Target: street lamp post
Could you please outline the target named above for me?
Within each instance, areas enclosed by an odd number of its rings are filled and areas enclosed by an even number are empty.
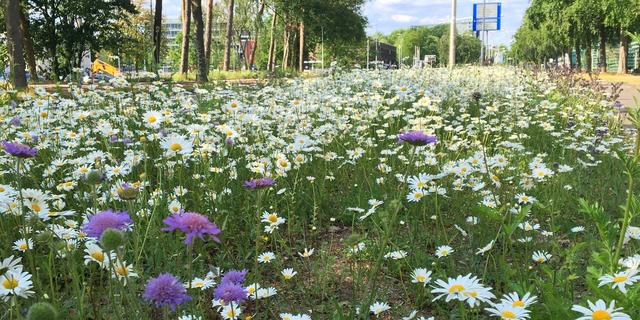
[[[449,68],[451,69],[455,66],[455,61],[456,55],[455,57],[456,34],[456,16],[457,2],[456,0],[452,0],[451,15],[450,31],[449,52]]]

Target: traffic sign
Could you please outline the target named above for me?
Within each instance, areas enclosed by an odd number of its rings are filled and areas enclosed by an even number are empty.
[[[474,32],[481,31],[496,31],[501,29],[501,2],[493,2],[491,3],[475,3],[473,6],[473,16],[472,27]]]

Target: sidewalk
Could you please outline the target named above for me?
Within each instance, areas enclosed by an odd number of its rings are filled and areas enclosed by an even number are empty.
[[[633,85],[624,83],[622,86],[622,92],[618,100],[623,104],[626,109],[636,106],[636,101],[634,101],[634,97],[637,100],[637,104],[640,105],[640,85]]]

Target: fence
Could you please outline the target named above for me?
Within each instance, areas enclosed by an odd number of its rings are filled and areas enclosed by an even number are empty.
[[[629,45],[627,60],[627,70],[635,70],[640,69],[640,43],[634,42]],[[606,63],[608,71],[615,71],[618,69],[619,51],[619,47],[608,47],[606,50]],[[599,53],[599,48],[596,47],[592,49],[591,57],[592,65],[595,69],[600,64]],[[586,60],[588,57],[586,50],[581,50],[581,59],[582,65],[585,65]],[[576,62],[576,55],[574,50],[571,57],[572,64]]]

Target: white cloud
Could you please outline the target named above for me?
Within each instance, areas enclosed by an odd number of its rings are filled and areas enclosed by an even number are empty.
[[[417,20],[417,18],[413,16],[401,14],[393,14],[395,15],[391,15],[391,20],[401,23],[408,23]]]
[[[448,14],[447,16],[433,17],[426,17],[419,20],[419,23],[425,25],[430,25],[437,24],[446,23],[450,22],[450,17]]]

